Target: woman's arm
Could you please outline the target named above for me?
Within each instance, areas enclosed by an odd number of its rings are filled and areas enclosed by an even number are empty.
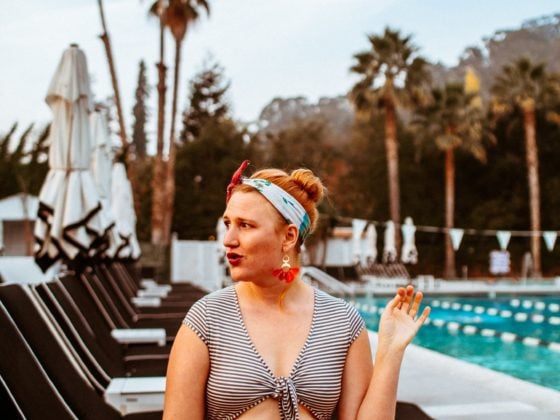
[[[426,307],[418,318],[417,315],[423,296],[419,291],[413,298],[414,290],[412,286],[408,286],[406,290],[400,288],[394,298],[387,304],[380,321],[378,337],[378,346],[375,359],[373,374],[367,393],[359,410],[358,419],[377,420],[392,420],[395,416],[398,379],[405,350],[429,315],[430,308]]]
[[[163,419],[184,419],[203,420],[205,415],[205,391],[209,368],[209,356],[207,347],[199,337],[185,325],[181,325],[171,350],[167,371]]]
[[[373,369],[372,356],[367,329],[365,327],[349,348],[343,373],[341,394],[338,406],[338,418],[341,420],[352,419],[356,419],[359,407],[367,391],[371,378]]]

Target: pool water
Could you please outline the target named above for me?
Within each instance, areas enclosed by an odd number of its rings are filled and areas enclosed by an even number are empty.
[[[560,391],[560,297],[524,296],[500,296],[493,298],[440,296],[425,299],[425,303],[433,308],[429,318],[412,343],[472,363],[477,364],[531,382]],[[369,330],[377,331],[380,314],[389,298],[358,297],[352,301],[364,319]]]

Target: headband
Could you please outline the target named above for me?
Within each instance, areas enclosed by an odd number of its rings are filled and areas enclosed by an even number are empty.
[[[245,160],[234,174],[230,183],[227,188],[226,203],[230,199],[233,188],[237,185],[242,184],[248,185],[252,187],[265,197],[286,220],[290,223],[298,226],[301,241],[303,242],[308,233],[311,225],[309,216],[303,206],[290,194],[280,187],[268,180],[247,178],[242,176],[243,172],[249,164],[249,160]]]

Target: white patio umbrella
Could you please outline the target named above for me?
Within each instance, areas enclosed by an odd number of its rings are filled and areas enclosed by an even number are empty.
[[[92,142],[94,146],[91,164],[92,175],[97,189],[102,206],[101,216],[110,227],[107,233],[107,242],[106,249],[102,251],[104,257],[113,258],[116,254],[117,250],[122,241],[116,231],[114,218],[111,209],[111,180],[113,161],[113,152],[111,146],[110,135],[106,116],[101,111],[95,110],[90,116]]]
[[[70,262],[85,259],[95,254],[96,248],[102,245],[107,226],[100,216],[101,203],[90,170],[91,152],[92,148],[88,115],[91,107],[91,97],[87,64],[85,54],[75,45],[71,45],[64,53],[48,89],[46,100],[53,113],[53,119],[50,131],[49,170],[39,195],[39,209],[34,234],[36,239],[35,250],[35,258],[39,266],[46,271],[56,260],[63,259]]]
[[[111,206],[112,212],[116,225],[116,230],[122,242],[118,247],[115,257],[122,259],[139,259],[141,252],[136,233],[136,216],[134,208],[132,188],[127,176],[125,165],[119,162],[114,164],[112,170],[111,195]]]
[[[401,253],[401,261],[406,264],[416,264],[418,259],[418,254],[417,249],[415,243],[415,234],[416,228],[414,225],[411,217],[406,217],[402,226],[401,227],[403,242]]]

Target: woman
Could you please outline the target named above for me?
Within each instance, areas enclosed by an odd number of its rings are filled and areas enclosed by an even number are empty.
[[[330,419],[336,411],[339,419],[374,418],[394,418],[398,376],[404,351],[428,315],[428,308],[416,317],[422,298],[421,292],[413,296],[413,288],[399,289],[382,316],[374,370],[367,331],[357,311],[345,302],[313,288],[299,278],[299,253],[306,236],[314,230],[318,214],[316,205],[322,198],[324,189],[320,180],[307,169],[295,170],[289,175],[280,170],[268,169],[257,172],[250,179],[241,176],[249,162],[245,161],[235,174],[227,190],[227,206],[223,217],[226,228],[224,243],[234,285],[209,294],[193,305],[179,330],[170,355],[167,377],[164,418],[213,419]]]

